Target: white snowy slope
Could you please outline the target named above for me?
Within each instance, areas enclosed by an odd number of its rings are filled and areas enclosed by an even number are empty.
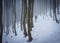
[[[28,38],[28,37],[25,38],[23,34],[23,30],[22,32],[20,28],[20,23],[17,23],[16,30],[17,28],[17,36],[15,36],[12,32],[12,30],[10,26],[11,31],[7,37],[4,32],[3,35],[3,39],[2,37],[3,43],[8,43],[6,42],[11,43],[60,43],[60,24],[59,24],[54,21],[53,20],[53,19],[48,16],[48,17],[45,16],[43,20],[43,16],[38,16],[37,21],[36,23],[34,18],[33,20],[34,22],[34,28],[33,28],[31,33],[32,33],[33,40],[31,41],[33,42],[27,42]]]

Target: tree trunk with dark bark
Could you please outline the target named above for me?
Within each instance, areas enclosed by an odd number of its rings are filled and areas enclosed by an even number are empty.
[[[56,22],[59,23],[58,18],[57,20],[56,8],[56,0],[53,0],[53,20],[55,17]]]
[[[23,0],[23,15],[24,13],[23,18],[23,24],[24,32],[25,38],[27,36],[26,27],[26,22],[27,10],[27,0]]]
[[[59,0],[55,0],[57,1],[57,14],[59,14]]]
[[[3,30],[2,18],[2,0],[0,0],[0,43],[2,43],[2,42]]]
[[[46,1],[46,17],[47,15],[47,0]]]
[[[33,41],[32,40],[31,31],[31,25],[30,14],[31,4],[31,0],[28,0],[28,34],[29,42]]]
[[[30,12],[32,13],[30,13],[31,17],[31,29],[32,31],[33,23],[33,12],[34,4],[34,0],[31,0],[31,8]]]
[[[16,36],[17,35],[16,28],[16,0],[13,0],[13,14],[14,18],[13,29],[14,27],[13,34],[14,32]]]
[[[21,30],[23,30],[22,26],[23,18],[23,0],[22,1],[22,7],[21,18],[21,23],[20,21],[21,26]]]
[[[50,17],[52,17],[52,11],[51,13],[52,9],[52,0],[50,0]]]

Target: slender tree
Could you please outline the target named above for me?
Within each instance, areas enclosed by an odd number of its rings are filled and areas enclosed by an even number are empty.
[[[57,20],[56,9],[56,0],[53,0],[53,20],[55,17],[56,22],[59,23],[58,18]]]
[[[34,0],[31,0],[31,8],[30,12],[32,13],[30,13],[31,17],[31,29],[32,31],[33,23],[33,12],[34,4]]]
[[[47,15],[47,0],[46,1],[46,17]]]
[[[12,30],[14,34],[14,13],[13,8],[14,8],[13,4],[13,0],[11,0],[11,4],[12,12]]]
[[[25,38],[27,36],[26,27],[26,21],[27,9],[27,0],[23,0],[23,15],[24,13],[23,18],[23,24],[24,32]]]
[[[14,21],[13,25],[14,31],[12,32],[16,34],[14,35],[17,35],[16,28],[16,0],[13,0],[13,11]]]
[[[50,17],[52,17],[51,9],[52,7],[52,0],[50,0]]]
[[[22,29],[22,25],[23,19],[22,21],[23,13],[23,0],[22,1],[22,7],[21,18],[21,23],[20,21],[21,25],[21,31]]]
[[[1,11],[4,13],[2,13],[5,17],[4,16],[4,21],[5,23],[4,23],[6,27],[6,13],[5,10],[6,12],[5,7],[6,9],[4,0],[2,0],[2,6],[3,10]],[[3,30],[4,30],[4,33],[6,33],[5,28],[6,30],[5,26]]]
[[[28,32],[29,42],[32,41],[31,30],[31,25],[30,14],[31,4],[31,0],[28,0]]]
[[[2,43],[2,42],[3,30],[2,18],[2,0],[0,0],[0,43]]]
[[[59,14],[59,0],[55,0],[57,1],[57,7],[56,5],[57,9],[57,14]]]
[[[7,25],[6,30],[6,37],[9,33],[9,5],[8,1],[10,0],[5,0],[6,10],[6,17],[7,15],[6,20],[7,20],[6,23],[6,27]]]

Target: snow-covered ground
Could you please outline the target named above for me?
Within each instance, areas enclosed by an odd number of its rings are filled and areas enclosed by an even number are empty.
[[[11,43],[60,43],[60,24],[59,24],[54,21],[53,20],[53,19],[48,16],[48,17],[45,16],[43,20],[43,16],[39,16],[39,14],[37,20],[35,23],[35,18],[33,18],[34,24],[34,28],[32,28],[32,33],[31,31],[33,39],[32,42],[27,42],[28,38],[28,37],[25,38],[23,34],[23,30],[22,32],[20,28],[20,23],[17,23],[16,30],[17,28],[17,36],[15,36],[12,32],[11,26],[10,29],[11,30],[8,36],[5,35],[5,33],[3,33],[3,39],[2,37],[3,43],[8,43],[6,42]]]

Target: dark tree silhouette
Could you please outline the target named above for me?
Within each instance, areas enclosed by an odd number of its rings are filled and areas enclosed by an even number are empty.
[[[30,14],[31,4],[31,0],[28,0],[28,32],[29,42],[32,41],[31,30],[31,25]]]
[[[17,35],[16,28],[16,0],[13,0],[13,14],[14,18],[13,29],[13,34],[14,32],[16,36]]]
[[[59,23],[58,18],[57,20],[56,8],[56,0],[53,0],[53,20],[55,17],[56,22]]]
[[[27,36],[26,27],[26,22],[27,10],[27,0],[23,0],[23,8],[22,6],[23,10],[23,15],[24,13],[23,18],[23,24],[24,32],[25,38]]]
[[[34,4],[34,0],[31,0],[31,8],[30,12],[32,13],[30,13],[31,17],[31,29],[32,31],[33,23],[33,12]]]
[[[0,43],[2,43],[2,41],[3,29],[2,18],[2,0],[0,0]]]
[[[46,17],[47,15],[47,0],[46,1]]]
[[[22,7],[21,18],[21,23],[20,21],[21,26],[21,30],[23,30],[22,27],[23,18],[22,20],[23,16],[23,0],[22,1]]]
[[[50,17],[52,17],[52,12],[51,14],[52,6],[52,0],[50,0]]]
[[[59,0],[56,0],[57,4],[56,3],[57,10],[57,14],[59,14]]]

